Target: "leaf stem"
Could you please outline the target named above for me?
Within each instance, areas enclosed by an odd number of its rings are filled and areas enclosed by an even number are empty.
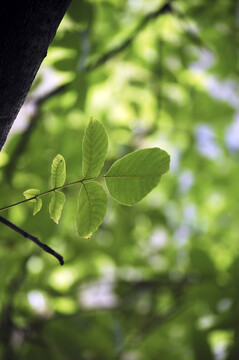
[[[46,252],[52,255],[56,258],[57,258],[61,265],[65,264],[64,263],[64,261],[62,255],[61,255],[44,243],[42,242],[36,237],[30,234],[24,230],[12,223],[8,220],[1,216],[0,217],[0,222],[9,227],[13,230],[20,234],[26,238],[30,239],[32,241],[42,249]]]
[[[96,179],[95,177],[91,178],[85,178],[66,184],[65,184],[61,186],[53,188],[42,193],[36,195],[30,198],[14,203],[1,208],[0,207],[0,211],[2,211],[18,205],[21,204],[25,203],[43,196],[55,191],[60,190],[64,188],[72,186],[77,184],[82,183],[85,181]]]

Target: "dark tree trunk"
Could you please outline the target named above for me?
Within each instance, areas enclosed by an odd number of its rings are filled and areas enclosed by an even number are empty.
[[[9,131],[25,99],[41,63],[47,54],[47,50],[66,11],[71,1],[72,0],[5,0],[0,2],[0,151],[5,142]]]

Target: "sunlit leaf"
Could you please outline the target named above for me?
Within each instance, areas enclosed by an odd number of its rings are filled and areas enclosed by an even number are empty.
[[[108,198],[103,187],[99,184],[95,182],[89,182],[83,184],[80,191],[78,203],[78,211],[76,219],[76,225],[77,231],[80,236],[84,238],[88,238],[97,230],[99,226],[102,222],[106,213],[107,207]]]
[[[26,199],[29,199],[39,194],[40,194],[40,190],[38,189],[29,189],[27,190],[23,193],[23,194]],[[29,201],[33,202],[36,201],[34,200],[36,199],[33,199]]]
[[[54,159],[52,163],[51,172],[52,183],[54,188],[60,187],[60,186],[64,185],[65,180],[66,176],[66,168],[65,161],[62,155],[58,154]]]
[[[42,200],[39,198],[37,198],[35,204],[33,212],[33,215],[35,215],[41,210],[42,206]]]
[[[52,218],[54,222],[58,224],[65,201],[65,196],[63,192],[58,191],[54,192],[54,193],[49,205],[49,209],[51,220]]]
[[[115,162],[105,176],[106,183],[109,191],[112,197],[121,204],[132,205],[138,202],[144,197],[159,183],[161,176],[169,170],[170,157],[165,151],[158,148],[151,148],[147,149],[139,150],[127,155]]]
[[[108,139],[106,131],[103,125],[98,121],[94,119],[91,119],[85,131],[83,140],[82,157],[82,170],[84,178],[90,178],[98,176],[102,167],[104,163],[107,152],[108,144]]]
[[[39,194],[40,194],[40,190],[38,189],[28,189],[22,194],[24,195],[26,199],[30,199],[34,197]],[[34,215],[41,210],[42,204],[42,200],[40,198],[36,198],[36,199],[29,200],[30,202],[34,202],[35,204],[33,212],[33,216]]]

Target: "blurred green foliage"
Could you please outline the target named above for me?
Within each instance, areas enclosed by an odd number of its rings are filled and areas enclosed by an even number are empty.
[[[47,205],[33,218],[31,204],[22,204],[1,214],[39,238],[64,255],[66,264],[61,268],[55,259],[44,253],[33,244],[1,225],[0,270],[1,307],[0,328],[0,359],[114,360],[129,360],[163,359],[168,360],[237,360],[239,356],[239,221],[238,176],[239,172],[238,79],[238,6],[235,0],[220,0],[208,3],[204,0],[176,1],[165,7],[165,13],[159,11],[166,3],[158,0],[114,0],[80,1],[74,0],[59,29],[17,124],[0,156],[1,207],[21,200],[23,191],[33,185],[42,191],[50,187],[49,171],[52,159],[60,152],[66,160],[68,181],[80,178],[83,133],[91,115],[101,121],[109,132],[109,153],[105,170],[117,159],[134,150],[156,146],[166,150],[171,155],[171,170],[162,180],[159,188],[132,208],[110,201],[108,214],[98,232],[89,241],[76,236],[74,219],[77,205],[78,188],[67,189],[67,199],[60,222],[57,226],[49,218]],[[63,82],[68,85],[36,106],[35,100]]]

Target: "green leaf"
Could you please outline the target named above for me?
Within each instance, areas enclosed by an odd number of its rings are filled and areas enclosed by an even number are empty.
[[[27,200],[41,193],[39,189],[27,189],[23,194]],[[33,211],[33,215],[34,215],[41,210],[42,204],[42,200],[39,198],[34,199],[30,200],[30,202],[35,202],[34,210]]]
[[[42,206],[42,200],[39,198],[37,198],[35,204],[33,212],[33,215],[35,215],[41,210]]]
[[[85,131],[83,140],[82,157],[82,170],[84,178],[90,178],[98,176],[101,170],[104,163],[107,152],[108,146],[108,137],[105,129],[103,125],[98,121],[92,118],[91,119]]]
[[[38,189],[29,189],[27,190],[26,190],[23,194],[26,199],[29,199],[39,194],[40,194],[40,190]],[[31,199],[33,200],[29,200],[32,202],[36,201],[36,199]]]
[[[170,158],[166,151],[157,148],[151,148],[147,149],[139,150],[125,156],[119,160],[115,162],[105,176],[106,183],[111,196],[120,203],[126,205],[132,205],[138,202],[150,192],[159,182],[162,174],[166,173],[169,169]]]
[[[54,159],[52,163],[51,172],[52,183],[54,188],[56,188],[64,185],[66,176],[66,168],[65,161],[62,155],[58,154]]]
[[[58,224],[65,201],[65,196],[63,192],[58,191],[54,192],[54,193],[49,205],[49,209],[51,220],[52,218],[54,222]]]
[[[95,182],[90,182],[86,183],[83,183],[80,192],[78,202],[78,211],[76,219],[76,225],[77,231],[80,236],[84,238],[89,238],[98,228],[102,222],[106,214],[108,198],[105,191],[101,185]]]

